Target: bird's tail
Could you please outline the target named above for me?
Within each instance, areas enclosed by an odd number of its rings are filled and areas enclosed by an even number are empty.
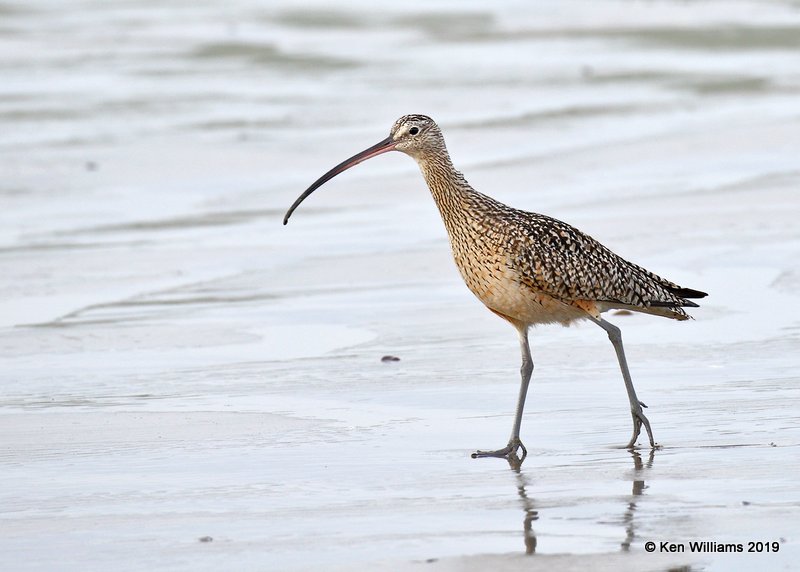
[[[667,288],[671,293],[679,297],[689,299],[697,299],[706,297],[708,294],[701,291],[688,288],[680,288]]]

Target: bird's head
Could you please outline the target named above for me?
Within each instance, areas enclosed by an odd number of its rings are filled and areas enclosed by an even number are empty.
[[[287,223],[291,215],[301,202],[323,184],[342,172],[366,160],[389,151],[397,150],[409,155],[419,162],[429,155],[442,153],[446,153],[442,133],[434,121],[429,116],[412,114],[401,117],[393,125],[387,138],[344,161],[327,172],[302,193],[288,210],[284,218],[283,225]]]
[[[435,154],[445,147],[441,131],[436,123],[429,116],[413,114],[404,116],[398,119],[391,128],[390,137],[394,143],[394,149],[403,152],[412,157],[419,160],[427,155]]]

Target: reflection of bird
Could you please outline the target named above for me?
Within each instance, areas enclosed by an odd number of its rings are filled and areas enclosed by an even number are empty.
[[[650,424],[636,395],[626,361],[619,329],[601,318],[601,312],[616,308],[633,310],[681,320],[689,319],[682,307],[697,307],[689,298],[703,298],[705,293],[679,286],[619,257],[601,244],[568,224],[546,216],[514,209],[474,190],[452,164],[440,129],[432,119],[423,115],[407,115],[396,121],[387,138],[336,166],[311,185],[294,203],[285,215],[284,225],[301,202],[320,186],[341,172],[372,157],[393,150],[402,151],[417,161],[444,221],[457,267],[470,290],[493,312],[511,323],[518,330],[522,354],[521,385],[512,433],[508,445],[495,451],[478,451],[473,457],[505,457],[523,447],[519,437],[523,409],[533,366],[528,341],[528,328],[534,324],[559,323],[564,325],[587,318],[605,330],[615,349],[626,387],[633,421],[633,433],[627,447],[633,447],[644,424],[651,447],[656,447]]]
[[[626,539],[621,543],[621,547],[624,552],[628,552],[634,539],[636,538],[635,523],[634,518],[636,513],[637,505],[636,497],[643,495],[645,488],[645,484],[643,472],[645,468],[651,469],[653,465],[655,451],[651,448],[646,466],[643,462],[640,454],[636,451],[631,451],[634,462],[634,479],[632,483],[632,496],[628,504],[623,517],[625,525]]]
[[[521,470],[521,465],[524,460],[524,455],[520,459],[515,453],[511,453],[506,457],[509,465],[516,477],[518,494],[522,502],[525,515],[523,522],[524,541],[526,554],[530,555],[536,553],[537,543],[537,537],[533,526],[533,522],[539,520],[539,511],[535,509],[535,503],[527,494],[526,489],[528,482]]]

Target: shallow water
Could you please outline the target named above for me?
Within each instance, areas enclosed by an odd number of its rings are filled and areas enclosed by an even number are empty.
[[[685,565],[695,570],[793,569],[799,557],[800,439],[798,353],[800,81],[800,5],[796,2],[621,2],[509,4],[407,2],[391,6],[236,2],[165,7],[155,2],[86,2],[64,8],[60,2],[0,2],[0,265],[0,431],[0,565],[8,570],[175,569],[407,569],[522,568],[564,566],[643,570]],[[508,203],[568,220],[630,259],[680,283],[711,293],[685,324],[643,316],[609,316],[623,331],[633,376],[662,450],[628,453],[629,415],[612,348],[594,325],[537,328],[531,335],[536,368],[521,435],[531,453],[518,471],[503,461],[469,459],[472,450],[503,445],[512,421],[519,361],[514,332],[471,298],[449,258],[445,233],[414,163],[399,153],[381,157],[335,179],[302,205],[286,228],[280,225],[284,210],[311,181],[342,159],[384,137],[395,117],[411,112],[429,113],[443,127],[453,159],[475,187]],[[648,541],[779,542],[778,554],[646,553]]]

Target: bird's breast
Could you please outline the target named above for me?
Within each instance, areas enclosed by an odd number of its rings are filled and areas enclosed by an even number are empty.
[[[488,244],[484,236],[476,236],[468,237],[451,235],[451,245],[455,262],[466,285],[480,301],[490,309],[523,323],[531,325],[541,323],[559,323],[566,324],[574,320],[587,317],[585,312],[532,287],[523,280],[521,269],[517,268],[514,253],[509,251],[505,247]]]

